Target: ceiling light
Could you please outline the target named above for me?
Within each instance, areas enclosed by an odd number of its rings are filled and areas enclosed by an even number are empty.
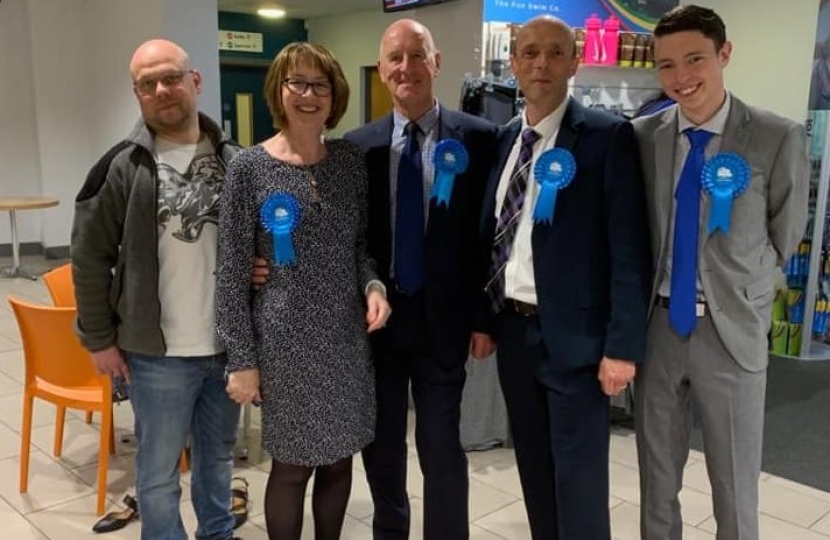
[[[279,18],[283,18],[286,14],[285,10],[276,8],[261,8],[257,10],[257,14],[262,17],[267,18],[275,19]]]

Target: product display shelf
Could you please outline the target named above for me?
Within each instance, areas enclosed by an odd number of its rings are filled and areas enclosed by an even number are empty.
[[[778,357],[809,361],[830,361],[830,233],[828,209],[828,196],[830,192],[830,138],[827,133],[829,111],[811,111],[806,125],[809,138],[811,166],[807,225],[804,238],[797,251],[791,258],[786,269],[788,291],[776,299],[776,303],[784,303],[774,306],[770,354]],[[783,325],[785,321],[787,326],[787,340],[797,340],[782,350],[781,346],[776,347],[775,339],[782,339]],[[781,320],[782,315],[787,321]]]

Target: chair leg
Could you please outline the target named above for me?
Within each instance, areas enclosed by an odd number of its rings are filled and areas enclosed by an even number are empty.
[[[85,421],[87,424],[91,424],[93,419],[93,411],[91,410],[87,410],[85,416]]]
[[[114,433],[115,429],[114,424],[114,415],[111,414],[111,418],[113,418],[111,430],[110,428],[109,433],[109,451],[110,455],[115,455],[115,440]]]
[[[101,427],[99,447],[99,458],[97,474],[97,500],[96,511],[99,516],[104,513],[107,484],[108,460],[113,428],[112,411],[110,407],[109,410],[104,409],[101,414]]]
[[[110,429],[110,455],[113,456],[115,455],[115,422],[113,422],[112,425],[112,429]]]
[[[57,409],[55,424],[53,448],[53,455],[56,457],[61,457],[62,453],[62,446],[64,430],[66,407],[58,404]]]
[[[24,395],[21,437],[21,463],[20,468],[19,491],[25,494],[28,490],[28,479],[30,456],[30,450],[32,421],[34,396],[30,394],[28,390],[24,390]]]

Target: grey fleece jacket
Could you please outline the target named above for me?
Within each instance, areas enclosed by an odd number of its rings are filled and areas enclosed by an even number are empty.
[[[159,269],[157,213],[158,187],[153,135],[144,122],[140,120],[128,138],[111,148],[93,167],[76,199],[71,239],[72,271],[78,310],[77,331],[83,346],[93,352],[117,344],[121,350],[156,357],[164,357],[166,347],[160,324],[161,303],[158,294]],[[200,128],[213,142],[220,161],[226,166],[241,148],[225,135],[214,121],[199,113]]]

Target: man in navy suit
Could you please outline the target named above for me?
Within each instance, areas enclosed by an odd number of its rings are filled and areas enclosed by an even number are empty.
[[[475,320],[482,308],[479,301],[486,276],[487,251],[483,249],[477,226],[495,144],[495,127],[484,120],[444,108],[437,101],[432,87],[442,60],[428,29],[416,21],[404,19],[391,24],[382,36],[378,66],[380,76],[392,95],[394,113],[345,135],[365,151],[369,176],[368,247],[370,255],[375,259],[393,311],[386,328],[371,335],[376,371],[378,410],[375,441],[362,453],[375,508],[373,525],[374,539],[405,539],[409,537],[410,511],[406,488],[407,449],[406,444],[407,412],[410,383],[417,419],[415,434],[419,461],[424,478],[424,539],[465,540],[469,535],[467,460],[459,436],[460,408],[468,354],[483,358],[491,354],[494,344]],[[447,205],[439,205],[430,195],[436,173],[432,159],[438,142],[452,138],[465,146],[470,162],[465,172],[456,176]]]
[[[635,374],[635,367],[644,357],[650,262],[644,191],[636,141],[631,124],[616,116],[586,108],[567,96],[567,83],[578,67],[573,31],[559,19],[547,16],[532,19],[517,32],[510,62],[527,101],[524,113],[499,131],[498,165],[493,172],[485,196],[482,226],[492,253],[487,290],[494,310],[499,372],[515,444],[515,451],[532,537],[537,540],[609,540],[609,396],[622,392]],[[576,170],[569,185],[560,188],[553,204],[544,205],[537,182],[546,178],[533,170],[541,154],[556,147],[558,166],[544,168],[557,173],[568,169],[567,154],[573,157]],[[552,214],[552,222],[536,221],[533,211]]]

